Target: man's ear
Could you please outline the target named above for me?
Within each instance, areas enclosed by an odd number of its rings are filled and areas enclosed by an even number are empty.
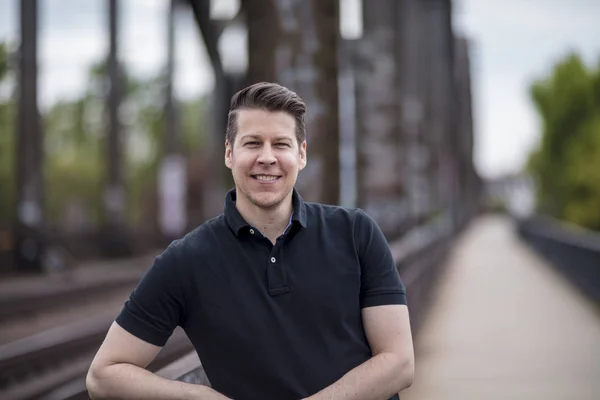
[[[225,164],[230,170],[232,167],[232,159],[231,161],[232,153],[232,147],[228,140],[226,140],[225,143]]]
[[[306,166],[307,162],[307,144],[305,139],[300,146],[300,161],[299,170],[303,170]]]

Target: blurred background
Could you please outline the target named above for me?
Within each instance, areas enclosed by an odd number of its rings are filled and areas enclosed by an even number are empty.
[[[226,117],[232,93],[257,81],[279,82],[297,92],[307,103],[308,164],[296,186],[305,200],[361,208],[375,218],[388,239],[408,291],[417,355],[417,380],[406,396],[412,399],[446,398],[452,392],[462,399],[499,398],[600,399],[600,73],[600,1],[483,0],[0,0],[0,398],[86,398],[82,377],[110,323],[147,267],[169,242],[223,211],[224,194],[234,184],[223,162]],[[185,335],[178,331],[150,369],[170,378],[208,383]]]

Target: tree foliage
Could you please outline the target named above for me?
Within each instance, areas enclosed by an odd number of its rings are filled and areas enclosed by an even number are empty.
[[[539,146],[530,156],[528,168],[536,181],[538,205],[540,211],[560,219],[600,231],[600,63],[593,69],[588,68],[577,54],[570,54],[555,66],[550,76],[535,82],[531,87],[531,97],[541,119],[543,132]]]

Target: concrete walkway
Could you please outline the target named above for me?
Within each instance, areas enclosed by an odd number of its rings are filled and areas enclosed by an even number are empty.
[[[563,400],[600,400],[600,308],[588,300],[518,239],[509,220],[499,217],[483,217],[473,223],[458,241],[449,257],[445,274],[434,298],[431,311],[416,341],[416,372],[414,385],[401,395],[402,400],[478,400],[482,399]]]

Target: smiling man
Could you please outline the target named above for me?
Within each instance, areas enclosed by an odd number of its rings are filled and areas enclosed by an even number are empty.
[[[277,84],[259,82],[236,93],[232,99],[226,135],[225,163],[231,170],[236,186],[226,196],[224,214],[204,223],[181,239],[174,242],[158,257],[141,280],[111,327],[89,370],[87,384],[91,398],[182,399],[398,399],[398,393],[412,384],[414,370],[413,346],[405,292],[385,238],[375,223],[361,210],[304,202],[294,187],[299,173],[307,164],[305,123],[306,106],[295,93]],[[200,357],[211,387],[166,380],[144,369],[155,357],[178,325],[184,329]]]

